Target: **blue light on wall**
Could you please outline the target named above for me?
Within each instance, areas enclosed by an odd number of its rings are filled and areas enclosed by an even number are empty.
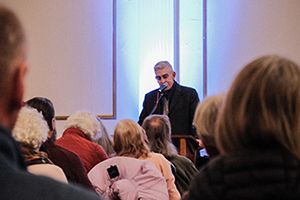
[[[196,88],[201,99],[203,99],[203,42],[203,17],[203,0],[197,0],[117,0],[117,15],[123,17],[118,17],[117,24],[122,23],[121,27],[117,26],[118,36],[118,52],[120,52],[118,58],[118,68],[125,63],[124,67],[129,69],[127,75],[129,79],[138,78],[138,86],[136,81],[132,81],[132,85],[128,87],[138,90],[138,102],[139,112],[141,111],[145,93],[158,87],[155,77],[153,68],[156,63],[162,60],[168,60],[174,67],[180,84]],[[123,33],[126,38],[121,38]],[[126,74],[126,70],[123,68],[124,73]],[[132,63],[128,66],[126,63]]]
[[[205,53],[203,49],[203,2],[198,0],[181,0],[179,6],[179,37],[180,39],[179,44],[180,66],[179,64],[180,73],[180,77],[179,79],[181,84],[195,88],[198,92],[200,99],[203,100],[203,54]]]
[[[140,70],[139,75],[140,79],[139,86],[139,105],[141,109],[143,98],[144,100],[144,94],[158,87],[158,85],[154,77],[154,72],[153,68],[155,64],[159,61],[163,60],[167,60],[173,65],[174,45],[173,20],[173,0],[154,0],[146,1],[139,1],[139,26],[137,30],[139,31],[139,68]]]

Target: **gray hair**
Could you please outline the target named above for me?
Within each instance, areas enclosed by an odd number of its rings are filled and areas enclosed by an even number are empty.
[[[157,63],[156,64],[154,67],[154,71],[160,70],[166,68],[167,67],[171,69],[173,71],[172,65],[167,61],[161,61]]]
[[[71,127],[79,129],[85,133],[91,141],[92,140],[93,140],[96,135],[101,131],[99,122],[98,121],[96,116],[91,114],[90,112],[84,110],[82,111],[78,111],[70,116],[68,117],[67,122],[65,126],[65,129],[71,128]]]

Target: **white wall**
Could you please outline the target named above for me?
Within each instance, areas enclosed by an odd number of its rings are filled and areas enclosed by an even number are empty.
[[[300,64],[300,25],[299,21],[300,17],[300,0],[207,0],[208,26],[208,77],[208,96],[228,91],[229,87],[239,70],[249,62],[260,56],[267,54],[276,54],[285,56]]]
[[[208,38],[207,44],[208,48],[208,74],[207,78],[208,84],[208,96],[224,92],[228,90],[232,81],[240,69],[246,64],[259,56],[267,54],[280,54],[292,59],[300,64],[300,26],[299,22],[300,16],[300,0],[207,0]],[[134,40],[134,34],[131,34],[131,30],[122,25],[122,20],[127,20],[118,15],[117,39],[117,119],[102,120],[110,133],[112,133],[115,125],[120,119],[128,118],[137,121],[139,113],[139,81],[137,75],[139,70],[138,65],[138,61],[133,58],[138,56],[139,52],[133,49],[127,49]],[[96,2],[99,0],[64,0],[38,1],[46,3],[38,10],[32,10],[32,6],[37,2],[36,0],[1,0],[13,8],[21,15],[31,15],[39,12],[43,10],[41,14],[51,16],[58,20],[66,14],[55,10],[57,3],[67,6],[71,6],[80,11],[83,4]],[[65,60],[63,56],[50,57],[41,53],[45,51],[51,44],[57,42],[50,37],[43,42],[35,40],[34,35],[28,35],[29,41],[29,48],[33,47],[36,49],[29,49],[33,54],[29,54],[29,63],[34,59],[38,59],[44,62],[38,66],[41,67],[51,64],[52,60],[56,62],[64,63]],[[30,82],[37,84],[44,80],[43,76],[31,76],[29,71]],[[33,27],[31,22],[29,21],[26,28],[38,34],[39,27]],[[57,121],[58,133],[61,133],[65,121]],[[64,107],[68,102],[55,102],[55,107]],[[132,9],[133,13],[137,12],[138,7],[134,6],[128,6],[127,8]],[[58,71],[62,70],[61,66],[51,65]],[[83,14],[89,10],[83,10],[82,17],[91,16]],[[134,15],[132,16],[133,23],[137,23]],[[46,74],[48,68],[44,68],[45,72],[41,72]],[[58,55],[66,53],[64,52],[57,52]],[[78,56],[71,57],[76,61]],[[99,16],[101,16],[101,8],[99,8]],[[94,52],[86,52],[85,56]],[[80,77],[80,74],[71,73]],[[58,43],[53,45],[66,45]],[[66,76],[66,82],[70,76]],[[76,88],[68,88],[72,91]],[[126,4],[125,0],[122,4]],[[49,6],[53,8],[49,10]]]

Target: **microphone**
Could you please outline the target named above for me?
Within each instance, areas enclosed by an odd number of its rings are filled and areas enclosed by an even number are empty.
[[[168,83],[165,82],[162,87],[159,88],[158,91],[160,93],[163,91],[169,86]]]

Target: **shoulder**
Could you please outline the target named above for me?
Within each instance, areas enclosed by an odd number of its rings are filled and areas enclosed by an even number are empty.
[[[149,97],[147,98],[152,97],[153,97],[157,95],[158,91],[158,89],[154,89],[156,90],[153,90],[145,94],[145,98]]]
[[[100,145],[93,142],[91,142],[95,149],[97,151],[102,153],[105,152],[104,148]]]
[[[191,88],[193,87],[184,86],[177,84],[178,90],[182,91],[181,92],[193,94],[198,94],[196,90],[197,89]]]
[[[68,183],[67,179],[62,169],[56,165],[50,164],[34,164],[36,165],[32,165],[28,166],[28,171],[36,175],[41,175],[49,177],[61,182]]]
[[[151,152],[148,154],[148,158],[154,160],[164,163],[171,164],[170,161],[167,160],[163,155],[158,153]]]
[[[174,156],[173,157],[169,159],[172,163],[175,162],[181,163],[184,164],[193,164],[193,162],[191,160],[184,156],[178,155]]]
[[[189,159],[188,158],[183,156],[178,155],[176,156],[175,156],[169,159],[169,161],[173,164],[174,164],[175,167],[179,169],[179,168],[185,170],[183,169],[190,171],[191,173],[193,172],[197,172],[198,170],[195,166],[193,162]]]

